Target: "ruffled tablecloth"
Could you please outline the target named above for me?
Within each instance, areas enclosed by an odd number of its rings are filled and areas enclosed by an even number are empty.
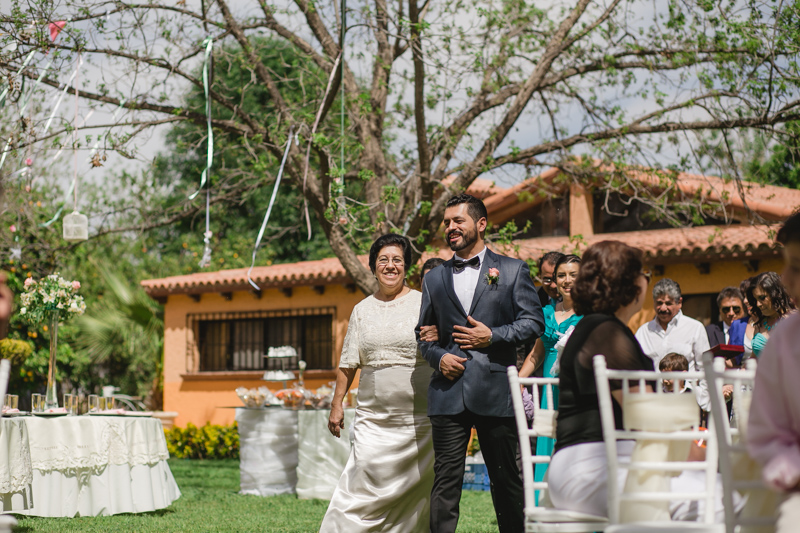
[[[0,423],[0,500],[3,512],[27,510],[32,504],[31,492],[32,484],[32,471],[28,430],[25,421],[20,418],[1,418]]]
[[[161,422],[155,418],[95,416],[66,416],[55,418],[26,417],[30,444],[30,455],[33,472],[33,509],[22,513],[35,516],[94,516],[146,512],[167,507],[181,495],[166,461],[169,455]]]
[[[298,431],[299,437],[296,493],[300,499],[331,499],[335,489],[349,458],[351,447],[351,431],[355,416],[355,409],[345,409],[345,426],[339,439],[331,435],[327,427],[329,416],[329,410],[308,410],[299,412]]]

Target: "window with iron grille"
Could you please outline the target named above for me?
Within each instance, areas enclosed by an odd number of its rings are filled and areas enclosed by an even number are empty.
[[[305,360],[309,369],[333,369],[333,321],[336,308],[314,308],[310,309],[204,314],[187,315],[189,338],[187,342],[189,368],[200,372],[217,371],[297,369],[298,360]],[[297,350],[298,356],[284,359],[265,358],[269,347],[292,346]]]

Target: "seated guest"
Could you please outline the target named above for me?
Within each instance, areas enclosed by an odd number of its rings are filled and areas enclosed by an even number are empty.
[[[795,307],[778,274],[774,272],[764,272],[755,277],[747,290],[747,297],[752,309],[753,320],[749,323],[745,332],[743,345],[745,349],[744,355],[745,359],[751,356],[759,357],[766,344],[772,329],[776,324],[790,313]]]
[[[687,358],[680,354],[672,352],[674,353],[667,354],[659,363],[659,371],[664,372],[688,372],[689,367]],[[669,392],[673,391],[673,380],[664,379],[662,381],[662,385],[664,392]],[[684,380],[679,380],[678,385],[678,390],[685,392],[689,391],[690,389]]]
[[[608,368],[626,370],[653,370],[653,360],[645,354],[626,323],[641,309],[647,291],[648,279],[642,270],[642,251],[617,241],[603,241],[590,246],[583,255],[583,261],[571,292],[576,314],[585,315],[576,326],[567,343],[561,358],[559,415],[556,433],[555,451],[548,470],[548,478],[551,500],[555,508],[607,516],[607,463],[592,358],[597,354],[605,354]],[[687,519],[699,513],[697,506],[677,501],[670,505],[673,520]],[[619,383],[614,387],[612,382],[612,390],[615,426],[622,429],[622,394]],[[673,487],[685,488],[697,481],[682,474],[673,478]],[[621,441],[616,444],[619,456],[629,456],[633,449],[633,441]],[[619,488],[625,487],[624,479],[620,479]],[[621,468],[620,472],[623,477],[627,471]]]
[[[708,337],[702,323],[683,314],[681,289],[678,283],[668,278],[663,278],[655,284],[652,294],[656,315],[653,320],[641,326],[636,333],[636,338],[645,354],[651,358],[655,367],[666,354],[673,352],[685,354],[689,362],[689,371],[702,371],[702,354],[709,349]],[[705,411],[710,411],[710,399],[706,383],[700,380],[694,388],[699,406]]]
[[[718,295],[716,300],[721,320],[710,324],[706,328],[710,347],[722,344],[733,344],[732,339],[737,340],[737,333],[731,331],[733,326],[734,331],[741,323],[737,321],[746,315],[742,295],[738,288],[734,287],[725,287]],[[737,326],[732,325],[736,322]]]
[[[780,507],[776,533],[797,532],[800,515],[800,385],[800,315],[791,314],[773,330],[769,341],[761,354],[756,375],[748,426],[748,449],[753,458],[763,466],[762,477],[767,485],[785,494],[786,498]],[[777,241],[784,245],[783,252],[785,265],[782,276],[786,291],[797,301],[800,296],[800,214],[796,214],[788,219],[777,235]]]

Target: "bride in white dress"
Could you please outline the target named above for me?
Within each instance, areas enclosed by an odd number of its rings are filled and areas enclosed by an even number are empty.
[[[352,450],[320,528],[322,533],[371,531],[412,532],[429,531],[429,500],[433,479],[433,451],[431,427],[426,411],[428,386],[432,369],[418,353],[414,329],[418,321],[422,295],[404,284],[406,265],[410,264],[411,247],[406,237],[389,233],[377,239],[370,250],[369,264],[378,281],[379,290],[356,305],[351,316],[342,352],[328,427],[332,434],[339,438],[344,418],[342,402],[353,381],[357,369],[361,368]]]

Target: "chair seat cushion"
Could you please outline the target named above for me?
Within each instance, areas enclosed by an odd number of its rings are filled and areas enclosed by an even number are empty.
[[[551,508],[536,507],[532,509],[526,509],[525,513],[528,520],[539,522],[589,522],[606,523],[608,518],[574,511]]]

